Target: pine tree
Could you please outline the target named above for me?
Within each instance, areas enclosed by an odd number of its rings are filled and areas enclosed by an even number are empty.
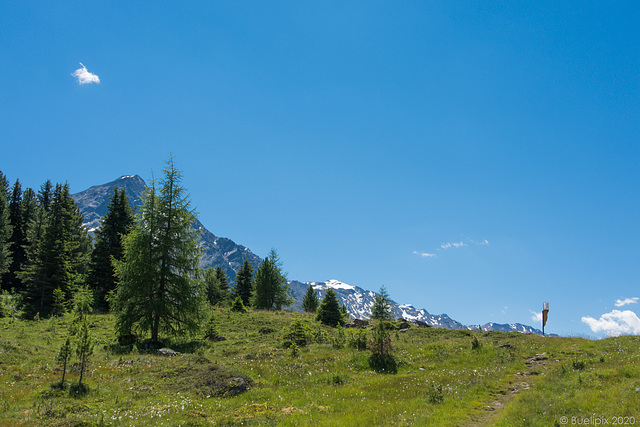
[[[182,174],[176,169],[172,157],[163,171],[164,178],[160,182],[160,188],[157,193],[154,182],[146,191],[140,213],[132,230],[123,240],[124,256],[121,261],[113,261],[119,280],[111,307],[117,312],[116,331],[121,336],[129,335],[133,332],[150,332],[152,341],[157,342],[160,332],[174,336],[192,333],[198,331],[202,314],[203,291],[199,281],[192,279],[197,275],[201,250],[197,240],[197,232],[191,228],[196,218],[181,182]]]
[[[220,266],[215,266],[215,276],[217,281],[221,296],[221,301],[224,305],[228,305],[231,301],[231,293],[228,279],[226,274]]]
[[[20,276],[28,287],[27,302],[32,314],[37,312],[41,315],[47,315],[51,312],[53,300],[53,289],[60,288],[64,293],[66,298],[70,297],[72,292],[86,280],[87,268],[91,245],[91,240],[83,226],[83,217],[69,192],[68,185],[57,184],[51,200],[51,205],[46,217],[44,231],[38,245],[34,263],[26,275]]]
[[[97,306],[104,311],[108,310],[107,297],[116,287],[116,278],[112,260],[118,261],[122,259],[123,253],[122,237],[129,232],[134,223],[134,217],[124,189],[114,188],[114,192],[110,199],[107,209],[107,213],[102,217],[100,228],[95,232],[95,246],[91,256],[90,271],[87,284],[97,293]]]
[[[26,228],[24,222],[22,199],[22,188],[19,180],[16,181],[11,191],[11,195],[9,203],[9,219],[12,229],[10,240],[10,249],[12,260],[8,270],[4,275],[2,280],[5,288],[20,291],[22,290],[21,282],[17,276],[21,266],[25,260],[25,236]]]
[[[253,274],[253,268],[246,257],[240,270],[237,272],[235,280],[236,283],[235,288],[235,295],[240,297],[242,301],[245,306],[249,306],[250,302],[253,292],[253,284],[252,280]]]
[[[0,282],[1,288],[6,289],[7,287],[4,282],[3,277],[6,272],[8,272],[11,264],[10,239],[12,233],[12,229],[9,218],[8,193],[8,182],[4,174],[0,171]]]
[[[305,312],[311,313],[315,313],[318,307],[319,302],[316,292],[310,284],[306,293],[303,298],[302,303],[302,307]]]
[[[282,272],[281,263],[279,257],[273,248],[266,259],[265,258],[258,268],[254,277],[254,292],[252,306],[257,309],[273,309],[280,310],[283,306],[287,306],[293,304],[293,299],[290,295],[290,290],[286,279],[286,275]]]
[[[341,313],[336,291],[332,288],[328,288],[318,308],[316,319],[322,323],[334,327],[343,324],[342,312]]]
[[[29,291],[29,285],[32,285],[35,278],[35,267],[38,255],[38,249],[47,223],[50,204],[50,196],[52,185],[48,180],[41,188],[37,196],[30,188],[25,191],[24,202],[24,212],[26,228],[25,249],[25,255],[26,259],[17,275],[23,286],[25,297]]]
[[[212,307],[221,304],[226,304],[229,298],[228,282],[226,282],[226,286],[222,282],[222,277],[226,281],[226,276],[219,266],[215,268],[208,268],[201,271],[200,276],[201,276],[207,300]],[[219,272],[219,268],[222,273],[221,275]]]
[[[394,319],[393,307],[389,296],[384,286],[382,286],[378,294],[376,294],[373,305],[371,311],[371,319],[385,321],[389,321]]]

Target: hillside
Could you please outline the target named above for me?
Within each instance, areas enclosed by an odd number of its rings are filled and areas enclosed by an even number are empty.
[[[530,334],[453,330],[412,326],[405,332],[392,332],[393,351],[399,361],[398,374],[375,373],[367,365],[368,352],[348,347],[355,330],[341,331],[313,324],[308,315],[294,312],[252,312],[244,315],[220,310],[215,314],[223,341],[167,340],[164,345],[180,353],[174,357],[161,356],[141,342],[127,347],[113,343],[113,316],[96,314],[88,318],[95,348],[86,382],[90,391],[84,396],[70,397],[68,386],[63,390],[52,386],[63,374],[54,359],[70,327],[70,318],[27,321],[0,318],[0,425],[120,425],[143,426],[178,425],[213,425],[464,426],[468,425],[541,426],[562,425],[564,418],[584,420],[594,416],[612,420],[615,416],[630,423],[640,417],[640,337],[621,337],[595,341],[578,338],[545,338]],[[295,355],[283,345],[283,329],[296,319],[308,323],[312,341]],[[67,376],[68,384],[78,382],[76,355]],[[475,337],[480,345],[472,346]]]

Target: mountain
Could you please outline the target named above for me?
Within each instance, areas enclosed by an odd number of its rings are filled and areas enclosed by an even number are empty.
[[[359,287],[346,284],[336,280],[331,280],[324,282],[302,282],[294,281],[288,282],[296,302],[293,308],[298,310],[302,310],[301,305],[302,298],[310,284],[316,292],[321,300],[327,289],[331,288],[335,290],[341,305],[345,305],[351,316],[357,319],[365,319],[370,317],[373,304],[375,299],[376,293]],[[422,322],[434,327],[453,329],[467,329],[464,325],[452,319],[446,314],[435,315],[430,313],[423,309],[417,309],[412,306],[407,304],[401,305],[393,301],[392,302],[394,313],[397,318],[403,318],[414,323],[418,323]]]
[[[115,187],[124,188],[133,210],[142,204],[142,198],[147,185],[139,175],[126,175],[106,184],[93,186],[86,190],[72,195],[85,219],[84,226],[92,233],[100,227],[100,218],[106,213],[109,200]],[[192,227],[201,231],[201,241],[205,249],[201,261],[202,268],[221,266],[232,283],[236,274],[246,258],[256,270],[262,260],[247,248],[227,238],[214,236],[197,218]],[[351,316],[357,319],[364,319],[370,316],[376,293],[359,287],[346,284],[337,280],[331,280],[323,282],[301,282],[296,280],[288,282],[295,301],[291,308],[302,312],[302,299],[309,285],[313,286],[321,299],[328,288],[334,288],[341,303],[345,305]],[[416,323],[423,323],[435,327],[454,329],[477,329],[476,325],[466,326],[445,314],[435,315],[423,309],[417,309],[408,304],[399,304],[392,301],[395,316]],[[530,326],[519,324],[503,324],[488,323],[481,326],[484,331],[492,330],[541,334],[541,331]]]
[[[93,186],[86,190],[72,195],[85,219],[84,225],[91,233],[100,227],[100,219],[107,211],[107,205],[115,187],[123,188],[134,211],[142,204],[142,197],[147,186],[144,180],[138,175],[126,175],[106,184]],[[261,259],[247,248],[234,242],[227,238],[216,236],[204,227],[197,218],[192,227],[201,231],[201,241],[204,247],[204,251],[201,261],[201,267],[206,268],[220,265],[232,283],[236,274],[246,258],[255,269],[260,265]]]

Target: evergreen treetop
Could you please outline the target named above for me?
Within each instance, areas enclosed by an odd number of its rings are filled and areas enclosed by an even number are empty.
[[[317,320],[324,324],[334,327],[343,324],[343,318],[336,292],[333,288],[328,288],[317,310],[316,320]]]
[[[242,301],[245,306],[249,306],[253,292],[253,266],[249,263],[248,259],[245,258],[244,262],[240,270],[237,272],[235,280],[236,283],[235,288],[235,295],[240,297]]]
[[[254,292],[252,306],[257,309],[274,309],[278,310],[293,303],[293,297],[290,296],[290,290],[286,279],[286,275],[282,272],[282,264],[276,251],[272,249],[267,258],[265,258],[258,268],[254,277]]]
[[[389,296],[384,285],[383,285],[380,290],[375,296],[373,305],[371,311],[371,319],[376,320],[385,321],[389,321],[394,320],[395,316],[394,317],[393,307]]]
[[[318,297],[316,292],[310,284],[303,298],[302,303],[302,307],[305,312],[311,313],[315,313],[318,307],[319,302]]]

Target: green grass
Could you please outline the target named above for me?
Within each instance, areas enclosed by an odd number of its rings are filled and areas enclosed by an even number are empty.
[[[0,320],[0,425],[260,425],[435,425],[439,426],[478,425],[553,425],[563,416],[634,416],[640,418],[640,337],[623,337],[594,341],[578,338],[542,337],[515,333],[475,332],[413,327],[406,333],[392,332],[394,352],[399,362],[398,374],[373,373],[368,365],[368,352],[334,345],[335,329],[315,325],[308,314],[285,312],[253,312],[242,314],[218,310],[214,317],[224,341],[180,340],[165,341],[164,345],[181,353],[178,357],[162,357],[141,344],[128,347],[114,345],[112,315],[90,315],[89,324],[95,348],[86,382],[90,390],[81,397],[72,397],[68,387],[78,381],[77,366],[69,368],[65,390],[54,387],[62,375],[54,359],[68,332],[70,320],[61,318],[36,321]],[[283,345],[283,330],[296,319],[309,323],[312,336],[325,336],[324,342],[300,346],[296,355]],[[250,388],[241,393],[243,383]],[[354,331],[346,330],[347,340]]]

